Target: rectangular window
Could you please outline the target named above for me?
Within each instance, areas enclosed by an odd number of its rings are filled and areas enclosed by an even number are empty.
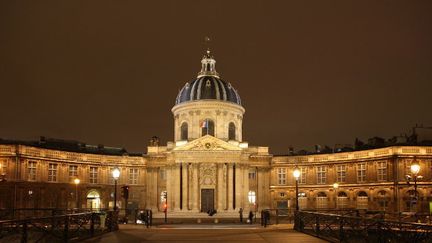
[[[277,175],[278,181],[278,185],[286,185],[286,168],[277,168]]]
[[[325,184],[326,182],[326,167],[324,166],[318,166],[316,167],[317,171],[317,184]]]
[[[28,179],[30,180],[34,180],[32,181],[36,180],[36,172],[37,172],[36,168],[37,162],[33,161],[29,161],[28,164]]]
[[[387,180],[387,162],[385,161],[379,161],[381,162],[377,162],[377,177],[378,181],[383,181]]]
[[[366,180],[366,163],[361,163],[357,164],[357,182],[365,182]]]
[[[130,169],[129,170],[129,184],[133,184],[134,185],[138,184],[138,175],[139,173],[138,168],[132,168]]]
[[[252,170],[251,172],[250,170],[248,176],[249,180],[255,180],[256,178],[256,174],[255,170]]]
[[[305,167],[300,167],[300,171],[299,184],[306,184],[307,170],[307,168]]]
[[[58,165],[53,163],[49,163],[48,172],[48,180],[49,182],[53,182],[57,181],[57,167]]]
[[[338,165],[336,166],[337,178],[337,182],[345,182],[346,180],[346,165]]]
[[[78,166],[76,165],[70,165],[69,168],[69,175],[70,179],[73,179],[78,177]]]
[[[94,184],[97,183],[98,183],[98,168],[96,167],[90,167],[90,171],[89,182]]]

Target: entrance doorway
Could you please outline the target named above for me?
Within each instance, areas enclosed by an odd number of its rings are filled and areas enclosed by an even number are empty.
[[[87,195],[87,208],[88,208],[92,210],[99,210],[100,208],[100,197],[99,193],[95,190],[91,190]]]
[[[214,189],[201,189],[201,212],[207,212],[214,209]]]

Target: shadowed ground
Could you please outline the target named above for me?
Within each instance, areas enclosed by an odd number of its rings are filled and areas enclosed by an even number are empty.
[[[120,225],[120,231],[105,234],[100,237],[91,239],[85,242],[119,242],[123,243],[136,242],[273,242],[285,242],[304,243],[327,242],[322,240],[293,230],[291,225],[285,225],[271,226],[267,228],[263,228],[257,225],[207,225],[196,224],[192,225],[162,225],[148,229],[141,225]]]

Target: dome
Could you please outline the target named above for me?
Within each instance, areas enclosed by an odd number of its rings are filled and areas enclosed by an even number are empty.
[[[214,59],[210,54],[209,49],[206,54],[201,61],[202,65],[202,69],[198,74],[197,79],[187,83],[185,85],[180,91],[176,99],[176,105],[181,103],[198,100],[217,100],[231,102],[236,104],[241,105],[241,101],[240,97],[235,89],[231,85],[231,84],[221,79],[215,69],[215,65],[216,61]]]

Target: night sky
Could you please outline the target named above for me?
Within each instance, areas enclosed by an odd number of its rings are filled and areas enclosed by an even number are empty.
[[[212,39],[210,46],[217,62],[216,67],[222,78],[232,84],[238,91],[246,110],[243,126],[243,138],[251,145],[269,146],[272,153],[287,154],[288,148],[313,150],[314,145],[352,144],[357,137],[363,140],[375,136],[387,138],[409,132],[415,124],[432,125],[432,1],[239,1],[91,1],[83,0],[57,1],[24,1],[0,0],[0,138],[32,140],[41,136],[77,140],[92,144],[124,147],[129,151],[146,151],[149,139],[155,135],[160,137],[163,144],[173,140],[173,119],[170,111],[180,88],[188,81],[192,81],[200,69],[200,61],[206,48],[203,37],[208,36]]]

